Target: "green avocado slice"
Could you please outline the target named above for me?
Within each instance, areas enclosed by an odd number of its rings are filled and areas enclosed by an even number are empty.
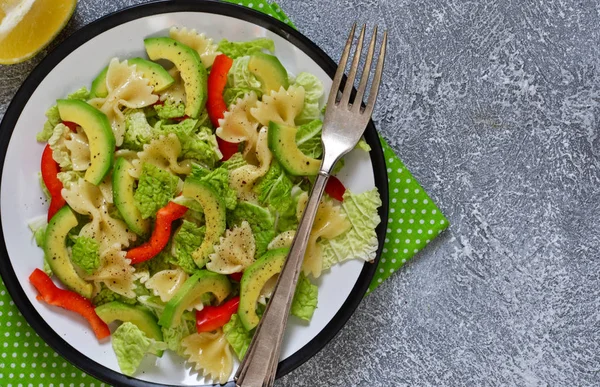
[[[164,336],[155,316],[151,313],[138,307],[117,301],[113,301],[94,308],[97,314],[107,325],[115,321],[130,322],[137,326],[148,337],[157,341],[162,341]],[[160,357],[163,353],[163,351],[157,351],[155,354]]]
[[[262,93],[267,94],[273,90],[277,91],[283,86],[286,90],[289,86],[288,74],[285,68],[276,56],[271,55],[258,52],[252,55],[248,63],[248,68],[252,74],[254,74],[261,83],[262,87]]]
[[[104,98],[108,96],[108,91],[106,83],[106,78],[108,69],[107,65],[96,77],[93,81],[90,90],[90,99],[95,98]]]
[[[227,276],[205,270],[200,270],[186,281],[166,305],[164,310],[158,322],[161,326],[168,329],[179,324],[184,311],[195,303],[206,293],[212,293],[216,299],[217,303],[221,303],[231,292],[231,284]]]
[[[173,39],[164,37],[150,38],[144,40],[146,51],[151,60],[165,59],[173,63],[179,71],[184,82],[184,86],[186,98],[185,114],[192,118],[197,118],[205,106],[207,98],[207,72],[201,61],[199,54],[193,49]]]
[[[201,269],[207,263],[209,254],[213,252],[213,246],[218,243],[221,235],[225,232],[226,226],[226,206],[223,200],[209,184],[192,178],[187,178],[184,183],[182,194],[185,197],[195,199],[201,206],[205,215],[206,231],[203,241],[199,248],[191,254],[197,266]]]
[[[84,177],[85,180],[95,185],[100,184],[111,169],[115,150],[115,138],[110,124],[107,117],[104,113],[83,101],[79,100],[66,100],[62,99],[57,101],[57,105],[60,117],[62,121],[72,122],[82,127],[87,137],[89,145],[91,164],[86,171]]]
[[[60,281],[71,290],[78,293],[84,297],[91,298],[93,290],[93,285],[82,279],[77,273],[70,259],[69,252],[66,245],[66,241],[67,235],[71,229],[78,225],[77,219],[70,207],[65,204],[51,219],[47,228],[44,249],[48,262],[53,272]]]
[[[268,137],[268,145],[277,160],[289,174],[299,176],[308,176],[315,175],[320,171],[321,160],[315,159],[304,154],[297,146],[296,139],[297,128],[282,124],[278,124],[271,121],[269,124]]]
[[[262,289],[268,280],[281,272],[287,256],[289,252],[289,248],[282,248],[269,251],[247,268],[243,274],[240,285],[240,301],[238,309],[238,314],[242,323],[247,330],[252,330],[257,326],[260,320],[256,312],[257,303]]]
[[[135,179],[127,172],[133,167],[125,158],[119,157],[115,162],[112,177],[113,199],[115,205],[129,228],[138,235],[143,236],[147,236],[150,228],[150,223],[149,219],[143,219],[142,215],[135,204],[134,195],[134,191]]]
[[[154,92],[157,93],[161,92],[170,87],[175,81],[174,79],[164,67],[154,62],[142,58],[136,57],[127,60],[129,65],[135,65],[137,70],[141,72],[142,76],[150,81],[150,85],[154,87]]]

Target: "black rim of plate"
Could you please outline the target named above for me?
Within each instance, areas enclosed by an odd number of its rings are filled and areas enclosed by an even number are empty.
[[[107,30],[133,20],[158,14],[178,12],[195,12],[219,14],[236,18],[253,23],[279,35],[303,51],[317,63],[332,78],[338,65],[311,40],[284,23],[263,13],[241,6],[213,1],[184,0],[153,2],[127,8],[101,18],[75,32],[48,55],[42,61],[31,73],[20,88],[10,104],[0,125],[0,146],[1,162],[0,166],[3,170],[7,150],[13,130],[26,103],[39,84],[59,62],[84,43]],[[383,204],[379,210],[381,222],[376,229],[379,243],[375,262],[365,264],[353,289],[340,309],[322,331],[307,344],[291,356],[279,363],[277,374],[278,378],[292,371],[313,356],[329,342],[342,328],[355,310],[365,294],[373,277],[380,258],[384,242],[388,210],[388,185],[385,161],[378,134],[371,120],[365,132],[365,138],[372,148],[370,153],[376,185],[379,189]],[[89,374],[110,384],[121,386],[165,386],[122,375],[91,360],[63,340],[41,317],[28,299],[18,278],[17,279],[8,255],[1,223],[0,224],[0,252],[3,263],[0,267],[0,273],[11,296],[25,318],[43,340],[49,344],[52,348],[77,367]],[[232,381],[226,386],[235,386]]]

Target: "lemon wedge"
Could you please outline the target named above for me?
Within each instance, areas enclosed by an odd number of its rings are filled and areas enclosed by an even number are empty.
[[[13,64],[22,62],[32,57],[49,44],[64,27],[75,10],[77,0],[0,0],[0,64]]]

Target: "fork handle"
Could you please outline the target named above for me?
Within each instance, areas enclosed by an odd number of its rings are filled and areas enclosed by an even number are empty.
[[[304,257],[309,237],[324,189],[329,177],[328,173],[320,171],[316,179],[306,207],[292,243],[289,254],[281,272],[274,291],[255,333],[248,350],[235,376],[237,387],[264,387],[273,385],[279,358],[281,344],[283,340],[288,317]]]

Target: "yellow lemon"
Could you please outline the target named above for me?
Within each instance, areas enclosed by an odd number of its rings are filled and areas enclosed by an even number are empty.
[[[32,57],[49,44],[56,35],[64,28],[74,11],[78,0],[0,0],[0,64],[13,64],[22,62]]]

